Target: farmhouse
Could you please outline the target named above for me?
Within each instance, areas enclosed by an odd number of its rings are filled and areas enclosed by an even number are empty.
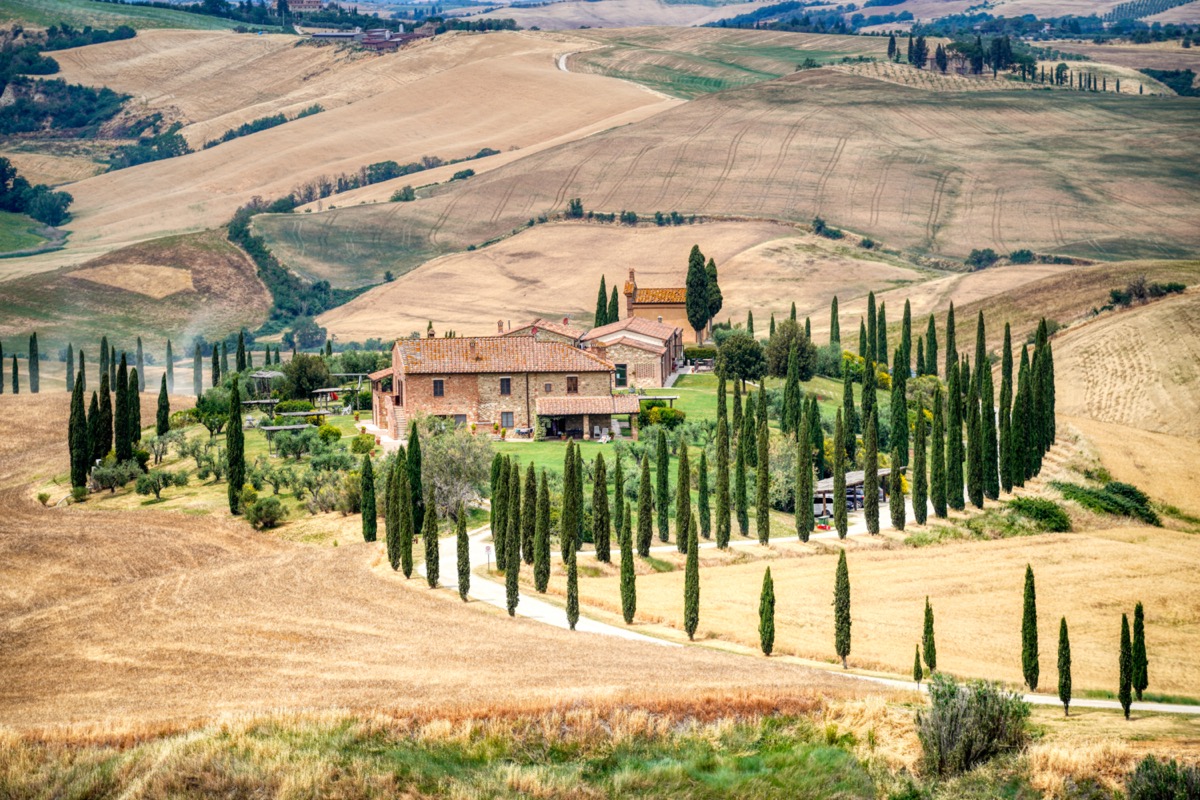
[[[615,368],[614,383],[617,389],[631,388],[664,387],[680,362],[683,351],[682,329],[666,323],[631,316],[622,320],[592,329],[582,339],[583,344],[601,357],[613,363]]]
[[[515,328],[505,331],[503,321],[497,321],[498,336],[531,336],[540,341],[547,341],[558,342],[577,347],[584,335],[584,330],[571,326],[569,317],[563,317],[560,322],[551,321],[539,318]]]
[[[410,417],[420,413],[489,429],[495,426],[527,437],[540,425],[545,436],[584,438],[620,434],[622,416],[635,437],[639,402],[635,395],[613,395],[614,365],[597,354],[557,341],[546,341],[533,336],[434,338],[431,334],[428,338],[397,340],[392,348],[392,366],[372,374],[372,415],[374,424],[394,438],[404,437]]]
[[[635,269],[630,268],[628,279],[624,286],[624,295],[626,299],[626,315],[675,326],[683,330],[693,330],[687,318],[686,305],[687,287],[661,287],[655,288],[639,287],[636,282]],[[703,339],[704,331],[694,331],[698,345]]]

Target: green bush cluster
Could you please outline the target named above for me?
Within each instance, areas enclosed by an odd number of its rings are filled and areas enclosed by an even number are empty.
[[[1052,501],[1042,498],[1016,497],[1008,503],[1009,510],[1017,515],[1031,520],[1043,530],[1053,532],[1066,532],[1071,530],[1071,522],[1069,517],[1061,507]]]
[[[690,361],[701,359],[715,359],[717,352],[717,348],[708,346],[693,346],[684,348],[684,358]]]
[[[929,684],[931,708],[917,713],[917,733],[922,746],[924,766],[930,775],[950,775],[962,773],[998,755],[1019,750],[1028,741],[1027,722],[1031,708],[1018,695],[992,683],[977,680],[961,687],[950,675],[935,673]]]
[[[1162,761],[1148,754],[1126,780],[1126,791],[1128,800],[1189,800],[1200,796],[1200,767],[1177,763],[1174,759]]]
[[[1103,488],[1096,488],[1061,482],[1052,482],[1051,486],[1060,492],[1065,499],[1073,501],[1086,508],[1098,513],[1131,517],[1155,526],[1161,526],[1161,521],[1157,513],[1151,508],[1149,498],[1137,488],[1129,484],[1113,481],[1105,484]]]

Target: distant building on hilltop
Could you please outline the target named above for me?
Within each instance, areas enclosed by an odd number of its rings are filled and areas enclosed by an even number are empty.
[[[631,267],[628,279],[624,286],[624,295],[626,299],[626,316],[640,318],[674,326],[686,331],[693,331],[697,344],[702,343],[705,331],[694,331],[687,317],[686,305],[687,287],[639,287],[636,281],[635,270]]]

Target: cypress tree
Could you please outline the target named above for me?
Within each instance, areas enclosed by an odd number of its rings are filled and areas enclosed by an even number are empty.
[[[385,461],[384,517],[386,550],[389,563],[393,571],[398,570],[400,563],[399,493],[400,473],[398,469],[399,459],[394,456]]]
[[[747,394],[745,408],[745,412],[743,416],[743,428],[739,436],[738,444],[739,450],[745,449],[745,462],[748,467],[755,468],[757,461],[757,435],[756,418],[757,402],[752,389]]]
[[[169,400],[166,388],[165,374],[161,380],[160,390],[158,398],[156,418],[156,435],[162,436],[169,432],[170,426],[170,411]]]
[[[708,479],[708,471],[706,451],[702,449],[698,469],[698,511],[699,535],[706,540],[711,538],[711,512]]]
[[[93,447],[93,460],[103,460],[113,448],[114,434],[114,420],[109,372],[107,370],[102,373],[99,394],[99,411],[97,435],[92,437]]]
[[[246,479],[246,469],[244,449],[244,436],[242,426],[239,381],[232,381],[229,418],[226,429],[226,454],[228,465],[228,496],[230,511],[234,515],[242,513],[240,497]]]
[[[1039,657],[1036,600],[1034,577],[1031,566],[1027,565],[1025,580],[1022,632],[1022,664],[1024,680],[1031,691],[1036,691],[1038,683],[1039,671]]]
[[[655,503],[657,515],[657,525],[659,540],[664,543],[668,541],[669,533],[669,510],[670,506],[669,485],[669,451],[665,431],[660,427],[657,439],[655,479],[656,483]]]
[[[830,345],[840,345],[840,331],[838,302],[836,294],[831,300],[830,311]]]
[[[873,412],[867,419],[864,437],[864,480],[863,485],[864,515],[868,533],[876,536],[880,531],[879,520],[878,447],[878,438],[876,417]]]
[[[938,345],[934,315],[931,313],[929,316],[925,340],[925,367],[929,375],[937,375]]]
[[[886,367],[888,364],[888,350],[885,303],[880,303],[877,319],[877,340],[875,345],[876,361],[882,364]]]
[[[982,427],[979,402],[973,385],[968,394],[967,418],[967,493],[971,504],[977,508],[983,508],[983,463]]]
[[[740,535],[748,536],[749,526],[746,465],[746,452],[750,445],[749,440],[743,435],[738,443],[735,467],[735,476],[734,497],[736,514]]]
[[[760,647],[765,656],[770,656],[773,650],[775,635],[775,597],[770,567],[768,566],[765,571],[760,595],[759,616],[759,629]]]
[[[935,388],[932,427],[932,439],[930,457],[930,498],[936,518],[947,518],[945,441],[943,403],[940,387]]]
[[[422,454],[419,433],[414,420],[410,425],[407,447],[407,469],[410,485],[412,501],[413,525],[413,531],[423,530],[423,523],[426,506],[424,499],[425,495],[422,476]]]
[[[718,373],[717,377],[718,381],[717,388],[717,419],[722,420],[727,419],[726,382],[724,374]]]
[[[829,470],[825,460],[825,436],[820,421],[820,412],[815,393],[809,400],[810,432],[811,432],[816,478],[828,478]]]
[[[958,364],[959,356],[956,347],[955,320],[953,301],[951,301],[947,315],[945,353],[946,373],[948,376],[951,364]]]
[[[684,600],[684,627],[690,640],[693,640],[698,625],[699,613],[699,599],[700,593],[698,569],[698,546],[695,531],[689,531],[685,569]]]
[[[676,509],[675,524],[677,549],[681,552],[685,552],[689,542],[688,529],[690,524],[691,514],[690,471],[688,461],[687,443],[681,433],[679,444],[679,453],[675,503]]]
[[[596,557],[600,562],[607,563],[611,562],[610,531],[610,522],[607,483],[607,475],[605,463],[602,453],[598,453],[595,460],[592,505],[593,539]]]
[[[361,472],[361,488],[362,530],[364,539],[367,543],[376,541],[377,533],[377,514],[376,505],[374,468],[369,454],[364,454]]]
[[[202,394],[203,388],[202,361],[202,356],[200,343],[196,342],[194,346],[193,361],[193,393],[197,398]]]
[[[509,616],[515,616],[515,611],[519,601],[519,578],[521,562],[521,539],[522,531],[521,522],[522,514],[520,510],[521,496],[520,466],[515,463],[510,481],[509,509],[509,526],[505,542],[506,551],[505,558],[505,572],[506,606]]]
[[[924,659],[930,673],[936,671],[937,665],[935,631],[934,626],[934,613],[928,596],[927,595],[924,616],[924,622],[922,642],[924,651]]]
[[[127,394],[128,410],[127,429],[132,452],[133,445],[141,441],[141,434],[140,397],[137,391],[139,377],[136,368],[131,370],[128,377]]]
[[[811,322],[810,318],[806,316],[804,329],[805,331],[805,338],[811,342],[812,340]]]
[[[498,452],[493,455],[490,472],[490,495],[491,501],[489,511],[489,524],[494,528],[497,524],[498,519],[497,515],[499,506],[498,501],[499,482],[504,462],[504,457]]]
[[[66,356],[66,390],[69,394],[74,391],[75,377],[74,355],[73,345],[69,343]]]
[[[854,434],[861,431],[862,427],[856,413],[853,386],[853,379],[849,370],[843,370],[843,402],[842,406],[843,420],[848,435],[846,439],[847,457],[852,462],[856,460],[857,438]]]
[[[917,414],[915,423],[914,446],[912,465],[912,502],[915,522],[921,526],[926,523],[927,515],[928,489],[926,439],[923,403],[918,400]]]
[[[222,341],[220,345],[220,362],[221,374],[227,377],[230,373],[227,342]]]
[[[616,322],[620,320],[619,309],[619,305],[618,290],[615,284],[612,288],[607,311],[607,319],[609,323]]]
[[[534,575],[535,589],[542,594],[546,591],[550,572],[550,503],[547,474],[543,468],[538,487],[537,512],[534,546]]]
[[[782,414],[780,418],[780,431],[786,435],[794,433],[798,427],[798,421],[800,413],[801,395],[798,356],[798,348],[794,340],[789,350],[788,368],[784,391],[783,406]]]
[[[920,646],[918,643],[915,647],[915,652],[913,670],[912,674],[918,688],[924,675],[922,664],[922,659]]]
[[[413,548],[417,532],[413,525],[412,502],[412,490],[407,478],[407,465],[405,448],[400,448],[394,468],[393,478],[398,496],[397,509],[397,519],[401,569],[406,579],[411,578],[414,563]]]
[[[101,444],[101,416],[98,405],[97,392],[93,390],[90,404],[88,405],[87,422],[88,470],[98,460],[96,454]]]
[[[730,447],[728,427],[724,418],[719,418],[717,425],[717,441],[716,445],[717,467],[716,536],[716,544],[718,548],[723,549],[727,548],[731,532],[730,521],[729,451]]]
[[[648,452],[644,452],[641,465],[638,499],[638,530],[637,549],[639,556],[648,557],[652,536],[652,498]]]
[[[862,355],[869,361],[878,361],[877,345],[878,341],[878,324],[876,300],[873,290],[868,294],[866,324],[866,350]]]
[[[425,558],[427,582],[430,588],[436,588],[439,582],[440,572],[439,546],[437,526],[436,507],[434,501],[434,488],[430,486],[423,516],[423,534],[425,549]]]
[[[168,392],[174,394],[174,359],[171,340],[167,339],[166,352],[165,373],[167,380]]]
[[[235,363],[237,373],[246,372],[247,366],[245,341],[243,331],[239,331],[237,339]]]
[[[909,439],[908,434],[908,413],[906,383],[906,378],[902,372],[896,369],[890,393],[890,430],[891,440],[894,448],[899,454],[900,459],[897,463],[902,467],[908,464]],[[903,356],[899,347],[896,352],[897,359]]]
[[[219,349],[218,345],[214,343],[211,358],[211,383],[212,387],[216,387],[220,385],[221,377],[221,370],[219,360]]]
[[[877,399],[877,389],[876,370],[873,362],[869,361],[864,363],[863,384],[861,402],[860,423],[865,426],[866,418],[875,411]]]
[[[36,331],[30,335],[28,351],[28,362],[29,384],[30,392],[34,394],[38,394],[40,390],[40,355],[38,349],[38,341]]]
[[[632,624],[636,611],[636,600],[635,567],[633,559],[632,534],[630,523],[630,511],[626,505],[621,522],[621,530],[619,538],[621,565],[620,563],[620,585],[623,617],[626,624]]]
[[[110,381],[110,385],[115,385],[116,380],[117,358],[116,350],[114,345],[110,345],[109,367]]]
[[[1069,707],[1072,695],[1071,656],[1068,630],[1068,626],[1065,617],[1061,617],[1060,626],[1058,653],[1058,695],[1064,707],[1064,715],[1069,715]]]
[[[846,552],[843,548],[840,552],[836,573],[834,605],[835,615],[835,647],[837,655],[841,658],[844,670],[847,668],[847,658],[851,651],[851,609],[850,586],[846,556]]]
[[[246,353],[246,366],[247,370],[254,370],[253,350],[248,349]]]
[[[962,406],[964,423],[966,422],[967,398],[976,385],[973,381],[971,374],[970,362],[965,352],[961,357],[959,368],[959,386],[962,397]]]
[[[790,314],[789,319],[794,322],[798,321],[797,320],[797,313],[796,306],[794,301],[792,301],[790,310]]]
[[[743,410],[741,396],[741,380],[736,378],[733,382],[732,423],[729,433],[730,444],[733,445],[741,433],[742,425]]]
[[[597,297],[593,323],[593,327],[600,327],[612,321],[608,319],[608,294],[606,284],[605,276],[602,275]]]
[[[456,529],[457,563],[457,587],[460,598],[463,602],[467,602],[470,586],[470,580],[471,576],[469,550],[469,539],[467,534],[466,519],[467,515],[464,505],[460,500],[456,515],[457,524]]]
[[[834,522],[839,538],[844,539],[848,533],[846,498],[846,459],[844,441],[845,434],[841,413],[839,409],[835,423],[835,433],[833,479],[833,486]]]
[[[109,374],[110,378],[110,386],[113,381],[114,376],[110,373],[109,367],[110,353],[110,347],[106,336],[102,336],[100,347],[100,354],[98,362],[99,375]]]
[[[531,566],[534,562],[534,542],[536,535],[538,492],[536,472],[532,462],[527,466],[523,504],[523,512],[521,518],[521,537],[520,548],[522,560]]]
[[[505,560],[507,551],[505,545],[508,528],[508,521],[507,517],[510,494],[509,482],[512,478],[513,466],[509,457],[505,456],[502,461],[496,493],[492,501],[492,508],[494,519],[492,527],[492,536],[496,559],[497,570],[502,572],[505,568]],[[566,498],[567,472],[573,462],[569,462],[564,468],[564,515],[566,511],[565,504]],[[570,443],[568,443],[568,459],[569,455]]]
[[[809,431],[810,415],[805,413],[797,441],[795,488],[795,514],[797,534],[801,542],[807,542],[814,528],[813,501],[814,488],[811,447],[811,440]]]
[[[974,387],[977,393],[982,396],[981,378],[982,372],[990,366],[987,357],[985,323],[983,311],[979,310],[977,317],[977,323],[974,362]]]
[[[927,369],[925,361],[925,347],[923,337],[918,337],[916,347],[916,357],[915,374],[919,377],[927,374]]]
[[[770,535],[770,497],[769,493],[770,485],[769,460],[769,430],[765,420],[758,424],[758,445],[756,483],[756,527],[759,543],[764,546],[768,543]]]
[[[1119,687],[1118,698],[1123,710],[1126,719],[1129,719],[1132,700],[1132,657],[1130,637],[1130,630],[1127,615],[1123,613],[1121,623],[1119,662]]]
[[[1131,682],[1138,701],[1142,700],[1143,693],[1148,686],[1148,664],[1145,644],[1144,615],[1143,605],[1140,601],[1135,605],[1131,659]]]
[[[1023,347],[1017,377],[1017,389],[1013,407],[1010,438],[1011,475],[1014,486],[1021,487],[1032,474],[1030,470],[1031,459],[1030,430],[1032,423],[1030,411],[1029,365],[1027,348]]]
[[[72,391],[69,417],[68,438],[70,461],[71,483],[73,487],[87,486],[87,482],[90,453],[86,412],[84,406],[82,381],[76,381]]]
[[[579,618],[578,576],[577,567],[577,555],[575,549],[571,547],[566,557],[567,585],[566,614],[570,630],[574,630]]]
[[[901,360],[893,365],[893,371],[902,373],[906,380],[911,373],[912,365],[912,351],[913,347],[912,336],[912,319],[910,302],[906,298],[902,317],[901,338]]]
[[[145,391],[144,367],[144,361],[143,344],[140,335],[136,341],[136,369],[139,377],[138,384],[138,392],[141,393]]]
[[[871,356],[868,344],[869,340],[869,334],[865,323],[861,317],[860,320],[859,342],[858,351],[858,355],[868,362]]]
[[[614,470],[614,499],[612,515],[612,525],[615,532],[619,535],[625,506],[626,504],[624,494],[624,472],[621,458],[617,455]]]
[[[775,334],[776,324],[773,312],[772,313],[770,319],[769,334],[769,338],[773,338]]]
[[[987,367],[978,378],[981,390],[980,403],[980,412],[982,451],[982,472],[983,490],[986,497],[995,501],[999,497],[998,458],[998,447],[995,410],[994,405],[994,390],[991,370]]]
[[[1012,437],[1011,433],[1013,390],[1013,359],[1010,326],[1006,321],[1002,353],[1001,372],[1001,383],[998,414],[998,463],[1000,484],[1004,492],[1009,493],[1013,486],[1012,463]]]
[[[900,466],[901,456],[898,445],[893,444],[892,453],[892,467],[889,477],[889,510],[893,528],[900,531],[904,530],[906,522],[906,512],[904,499],[903,474]]]
[[[83,385],[83,390],[86,396],[87,389],[85,352],[81,349],[78,354],[78,379]],[[2,347],[0,347],[0,367],[2,364]],[[2,394],[3,382],[4,381],[0,380],[0,394]]]
[[[950,508],[961,511],[965,506],[964,495],[962,427],[962,405],[959,383],[959,364],[955,360],[948,365],[946,465],[946,500]]]
[[[754,326],[753,315],[752,310],[749,309],[747,319],[747,332],[752,336],[754,336]]]
[[[128,372],[125,354],[123,352],[117,372],[115,391],[114,429],[114,447],[116,458],[119,463],[132,459],[132,441],[130,435],[130,400],[128,390]],[[231,407],[231,424],[234,411]],[[235,410],[240,414],[240,408]]]

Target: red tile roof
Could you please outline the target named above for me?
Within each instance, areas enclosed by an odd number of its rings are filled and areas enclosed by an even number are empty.
[[[664,342],[669,341],[680,329],[675,326],[638,317],[627,317],[627,318],[592,329],[583,338],[584,342],[594,340],[604,336],[619,332],[626,331],[652,337]]]
[[[612,396],[589,396],[543,397],[536,400],[536,412],[538,416],[593,415],[629,414],[640,412],[640,401],[636,395],[614,395]]]
[[[599,372],[615,370],[612,364],[594,354],[560,342],[538,341],[528,336],[478,337],[403,339],[396,342],[404,372],[408,374],[562,372]]]
[[[657,355],[661,355],[666,352],[666,347],[653,345],[630,337],[621,337],[621,338],[603,343],[604,347],[609,348],[620,345],[622,345],[649,352]]]
[[[525,335],[524,331],[529,331],[534,327],[552,332],[573,339],[579,339],[583,336],[584,331],[559,322],[539,318],[505,333],[504,336]]]
[[[682,287],[656,288],[644,288],[638,287],[633,301],[638,304],[686,304],[686,288]]]

